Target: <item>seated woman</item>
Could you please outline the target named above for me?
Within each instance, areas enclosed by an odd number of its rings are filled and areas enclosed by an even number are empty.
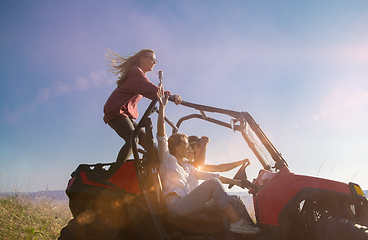
[[[205,159],[207,147],[209,142],[209,138],[206,136],[201,137],[193,135],[188,137],[189,145],[189,149],[188,153],[187,158],[193,166],[203,171],[212,172],[224,172],[229,171],[237,167],[242,165],[246,162],[248,166],[250,163],[249,159],[246,159],[233,162],[216,165],[213,165],[205,164]]]
[[[162,86],[158,91],[159,103],[159,116],[157,122],[157,136],[159,151],[159,155],[162,162],[160,169],[160,174],[162,181],[164,195],[166,198],[167,207],[170,214],[174,217],[203,212],[207,203],[212,199],[219,209],[226,215],[230,222],[230,231],[235,233],[248,234],[258,234],[259,228],[253,226],[247,221],[241,218],[230,203],[230,197],[225,191],[221,183],[230,184],[241,186],[241,181],[227,178],[217,174],[200,171],[192,165],[187,163],[187,155],[189,146],[188,139],[185,134],[174,134],[167,138],[165,130],[164,113],[164,109],[167,103],[168,97],[164,93]],[[191,186],[190,181],[194,177],[205,181],[197,187]]]
[[[210,172],[224,172],[229,171],[233,169],[246,163],[246,166],[251,164],[248,158],[233,162],[216,165],[205,164],[205,160],[207,147],[210,139],[206,136],[201,137],[193,135],[188,137],[189,145],[189,150],[187,155],[188,163],[199,169],[203,171]],[[250,222],[252,226],[256,226],[255,225],[246,208],[243,200],[241,196],[235,195],[230,195],[230,201],[233,207],[236,211],[240,217]],[[206,211],[216,211],[216,206],[214,206],[212,199],[210,203],[206,204]],[[192,177],[189,184],[194,188],[199,185],[199,181],[196,177]],[[243,188],[248,186],[244,186],[240,186]]]

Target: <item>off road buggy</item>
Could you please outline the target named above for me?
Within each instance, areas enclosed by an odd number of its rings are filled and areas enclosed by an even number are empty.
[[[70,209],[74,217],[62,231],[59,239],[163,239],[225,239],[230,236],[224,231],[221,219],[218,214],[198,214],[179,219],[172,220],[167,216],[159,173],[160,161],[157,154],[157,147],[154,139],[151,116],[156,110],[157,98],[150,103],[131,138],[134,158],[125,162],[99,163],[91,165],[82,164],[72,173],[66,189],[69,200]],[[368,216],[368,202],[364,193],[358,184],[352,183],[347,184],[326,179],[295,174],[291,172],[286,162],[254,120],[249,113],[229,110],[185,102],[181,105],[194,110],[193,114],[184,116],[175,124],[166,117],[166,121],[176,133],[183,122],[193,119],[200,119],[241,134],[245,141],[244,147],[250,148],[263,167],[256,178],[251,182],[246,179],[245,166],[241,167],[235,177],[248,182],[247,187],[253,196],[256,221],[262,232],[258,236],[234,235],[239,239],[291,240],[318,239],[368,239]],[[144,151],[138,147],[135,140],[141,127],[145,129],[149,148]],[[230,117],[230,123],[206,116],[209,114]]]

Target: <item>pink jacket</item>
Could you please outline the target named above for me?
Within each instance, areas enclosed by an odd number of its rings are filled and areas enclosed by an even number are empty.
[[[116,88],[111,94],[107,100],[104,106],[104,115],[103,119],[105,123],[107,123],[114,118],[119,114],[127,116],[131,119],[138,119],[138,114],[137,105],[139,101],[143,96],[152,100],[158,95],[156,95],[158,87],[149,81],[146,76],[144,72],[137,66],[133,66],[127,74],[125,80],[121,86]]]

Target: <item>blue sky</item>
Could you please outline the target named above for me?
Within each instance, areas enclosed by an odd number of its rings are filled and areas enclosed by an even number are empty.
[[[102,107],[114,87],[115,78],[106,65],[104,53],[108,48],[122,55],[134,53],[144,48],[154,49],[158,62],[154,70],[163,69],[165,88],[191,102],[248,112],[252,115],[282,154],[293,172],[303,174],[323,177],[345,182],[353,181],[368,189],[368,43],[368,1],[309,1],[305,2],[285,1],[245,1],[1,1],[0,6],[0,140],[1,191],[34,191],[64,189],[71,173],[80,163],[113,162],[123,142],[102,120]],[[184,125],[182,131],[188,134],[208,135],[211,139],[208,151],[208,163],[219,163],[250,157],[252,164],[248,170],[250,178],[255,178],[260,167],[253,155],[243,150],[239,137],[228,131],[197,122]],[[167,107],[167,115],[175,121],[188,110],[172,104]],[[142,99],[139,109],[142,114],[149,102]],[[147,76],[155,83],[159,82],[153,72]],[[231,177],[234,171],[225,175]]]

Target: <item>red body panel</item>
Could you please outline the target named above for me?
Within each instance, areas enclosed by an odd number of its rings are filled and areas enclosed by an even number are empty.
[[[263,170],[260,170],[259,174],[255,182],[253,183],[259,186],[264,186],[268,181],[274,177],[277,173],[262,169]]]
[[[264,224],[278,226],[279,222],[279,213],[292,198],[300,191],[304,188],[312,188],[328,190],[349,194],[351,194],[351,192],[348,185],[344,183],[320,178],[298,175],[291,172],[287,167],[283,167],[278,173],[273,173],[265,170],[261,170],[259,175],[254,184],[261,186],[264,184],[263,188],[256,194],[257,201],[259,221]]]
[[[116,172],[108,181],[108,182],[113,183],[120,188],[124,188],[127,192],[137,194],[141,194],[141,192],[137,178],[134,163],[134,161],[126,161]]]
[[[74,182],[75,178],[76,177],[73,177],[69,180],[67,188],[66,189],[66,190],[70,189]]]
[[[80,172],[80,173],[82,180],[83,184],[87,185],[91,185],[96,186],[108,188],[117,189],[106,185],[104,185],[96,182],[90,181],[87,177],[87,176],[85,172]]]

